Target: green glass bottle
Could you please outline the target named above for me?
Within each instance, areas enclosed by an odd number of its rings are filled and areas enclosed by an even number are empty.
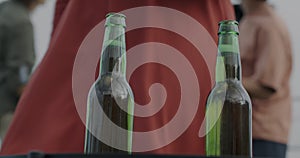
[[[133,114],[134,104],[132,91],[126,79],[126,59],[125,26],[125,15],[115,13],[111,13],[106,16],[105,33],[100,63],[100,71],[99,76],[91,88],[89,93],[87,106],[86,125],[85,147],[84,148],[85,153],[89,154],[100,153],[131,153],[132,141],[133,119]],[[114,124],[124,130],[123,131],[115,127]],[[103,109],[102,113],[100,112],[99,108]],[[97,139],[101,136],[101,140]]]
[[[216,82],[214,87],[207,98],[206,109],[206,156],[241,156],[252,157],[252,107],[249,95],[243,87],[241,80],[241,63],[240,59],[238,35],[239,35],[238,26],[238,22],[229,20],[219,22],[219,28],[218,51],[216,67]]]

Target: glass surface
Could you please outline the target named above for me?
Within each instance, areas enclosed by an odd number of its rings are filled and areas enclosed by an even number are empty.
[[[252,114],[251,107],[252,107],[249,95],[243,87],[241,80],[241,64],[239,52],[238,37],[238,29],[237,22],[228,20],[220,23],[219,30],[218,53],[216,65],[216,83],[209,95],[207,100],[206,107],[206,156],[243,156],[252,157]]]
[[[111,13],[107,15],[105,33],[100,63],[100,72],[98,78],[91,88],[89,93],[87,106],[86,127],[87,125],[84,151],[87,153],[131,153],[132,143],[133,117],[133,111],[134,107],[133,94],[129,85],[126,79],[126,55],[125,32],[125,16]],[[115,125],[120,128],[124,129],[123,131],[115,127]]]

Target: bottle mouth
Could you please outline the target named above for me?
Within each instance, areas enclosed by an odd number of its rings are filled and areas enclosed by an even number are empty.
[[[106,18],[111,17],[115,17],[126,18],[126,16],[125,15],[120,13],[111,12],[107,14],[106,17]]]
[[[219,26],[223,24],[228,25],[237,25],[238,27],[239,23],[235,20],[222,20],[224,21],[220,21],[218,25],[219,25]]]
[[[124,14],[111,12],[112,13],[108,13],[106,16],[106,21],[105,26],[119,26],[126,27],[126,21],[125,23],[126,16]]]
[[[238,27],[239,23],[237,21],[233,20],[222,20],[224,21],[220,21],[218,25],[219,25],[219,28],[218,35],[227,34],[232,34],[239,35],[239,31]]]

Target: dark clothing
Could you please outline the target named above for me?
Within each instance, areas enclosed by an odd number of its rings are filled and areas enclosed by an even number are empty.
[[[234,9],[236,17],[236,19],[239,23],[242,18],[243,16],[243,10],[242,10],[240,5],[234,5]]]
[[[253,156],[256,157],[269,158],[267,157],[274,158],[284,158],[286,157],[287,145],[285,144],[269,141],[264,140],[260,140],[254,139],[253,142]]]
[[[30,71],[33,66],[35,59],[33,37],[33,28],[32,24],[30,20],[29,13],[28,9],[24,5],[19,2],[15,0],[10,0],[1,4],[0,5],[0,116],[9,111],[13,111],[17,103],[19,95],[18,93],[18,89],[27,82]]]

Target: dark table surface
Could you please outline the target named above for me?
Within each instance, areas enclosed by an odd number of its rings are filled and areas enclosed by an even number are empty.
[[[46,154],[38,152],[32,152],[27,155],[4,156],[0,156],[0,158],[130,158],[153,158],[161,158],[159,157],[166,158],[220,158],[218,157],[211,157],[199,156],[175,155],[154,155],[138,154],[128,155],[110,154],[106,154],[92,155],[74,154]],[[247,157],[241,157],[227,156],[224,158],[249,158]]]

